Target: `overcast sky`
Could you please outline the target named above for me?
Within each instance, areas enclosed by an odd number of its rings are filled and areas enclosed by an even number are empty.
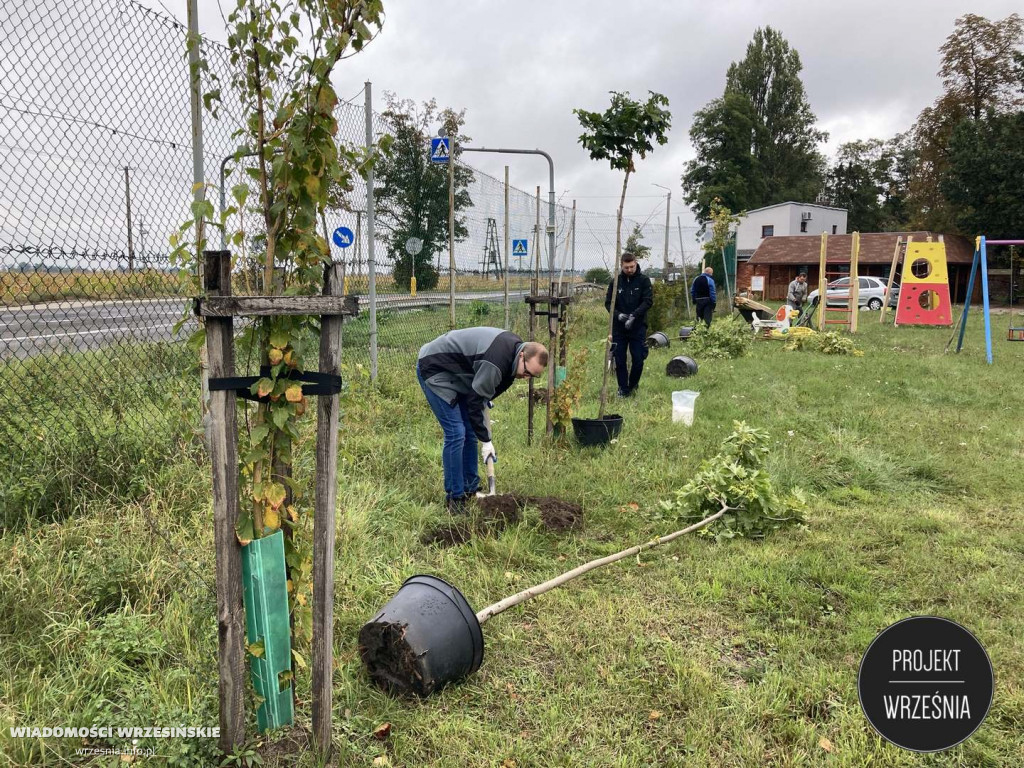
[[[855,0],[851,2],[722,0],[715,3],[602,0],[491,2],[480,0],[385,0],[386,21],[381,34],[366,50],[339,65],[335,83],[343,100],[358,93],[366,79],[373,82],[376,108],[381,107],[385,90],[420,101],[435,97],[441,105],[467,109],[466,130],[476,146],[544,149],[554,157],[556,194],[564,204],[576,199],[581,209],[614,213],[623,179],[605,163],[592,162],[577,141],[581,129],[572,108],[604,111],[611,90],[627,91],[640,98],[650,89],[667,95],[674,120],[668,143],[640,163],[630,182],[625,214],[640,217],[664,214],[664,185],[673,191],[672,218],[681,213],[684,226],[693,218],[680,202],[683,163],[694,156],[688,136],[694,112],[722,93],[727,66],[742,57],[756,27],[775,26],[801,55],[803,80],[820,128],[829,132],[826,155],[846,140],[889,137],[910,127],[919,111],[933,101],[940,91],[938,49],[953,29],[954,19],[968,12],[999,20],[1020,8],[1019,0]],[[547,191],[547,168],[543,159],[478,155],[468,158],[474,166],[501,179],[506,162],[514,185],[531,191],[538,184]],[[211,38],[226,39],[216,0],[199,0],[201,32]],[[184,23],[186,0],[145,0],[146,4],[168,10]],[[221,0],[226,12],[233,0]]]

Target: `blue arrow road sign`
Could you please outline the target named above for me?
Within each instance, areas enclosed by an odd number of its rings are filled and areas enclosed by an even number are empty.
[[[346,227],[340,226],[333,232],[332,239],[337,246],[344,249],[352,245],[354,238],[352,230]]]
[[[524,257],[528,255],[528,239],[512,239],[512,255],[518,257]]]
[[[431,162],[447,164],[450,154],[450,137],[436,137],[431,139]]]

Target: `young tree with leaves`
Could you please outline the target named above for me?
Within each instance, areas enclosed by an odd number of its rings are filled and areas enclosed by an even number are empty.
[[[623,186],[617,213],[615,267],[611,296],[616,297],[622,248],[621,230],[624,206],[629,177],[635,170],[635,157],[642,159],[655,148],[653,142],[663,145],[667,142],[667,133],[671,125],[671,116],[668,110],[668,99],[662,94],[652,92],[645,103],[632,99],[628,93],[612,92],[610,106],[602,113],[573,109],[585,131],[578,140],[594,160],[608,160],[612,169],[624,172]],[[614,314],[609,312],[609,325],[604,360],[604,370],[598,418],[603,419],[607,398],[608,373],[610,366]]]
[[[234,135],[240,144],[233,161],[245,168],[246,180],[231,189],[234,202],[216,222],[228,231],[228,242],[240,250],[256,242],[263,252],[254,255],[262,265],[259,288],[263,294],[313,295],[322,291],[324,268],[331,260],[328,246],[317,224],[335,189],[351,189],[353,174],[366,172],[373,158],[363,150],[339,144],[334,110],[339,101],[330,77],[339,60],[366,45],[384,22],[381,0],[295,0],[285,5],[248,0],[239,0],[228,18],[228,46],[234,75],[225,90],[219,83],[203,97],[207,107],[214,111],[226,92],[238,98],[247,121]],[[285,546],[289,577],[289,600],[294,624],[293,651],[311,639],[312,624],[310,608],[312,541],[298,533],[308,529],[310,504],[291,474],[293,441],[300,439],[300,421],[309,405],[299,382],[291,377],[313,363],[311,340],[319,333],[315,317],[277,316],[261,319],[248,342],[267,371],[251,389],[261,399],[254,414],[246,414],[247,438],[240,448],[239,489],[243,508],[235,529],[241,546],[283,528],[294,533]],[[206,200],[193,203],[194,220],[186,223],[172,240],[176,261],[195,273],[207,243],[201,233],[193,243],[180,240],[190,231],[208,232],[215,212]],[[241,227],[247,212],[259,212],[263,222],[262,237],[254,238]],[[203,61],[198,71],[210,72]]]
[[[638,261],[649,257],[651,251],[651,247],[643,243],[643,232],[639,223],[635,223],[632,230],[627,238],[624,248],[624,251],[633,253],[636,257]]]
[[[435,253],[447,248],[449,208],[448,165],[430,162],[430,138],[437,123],[454,142],[453,162],[461,155],[460,144],[470,139],[461,133],[465,122],[464,111],[456,112],[450,108],[439,109],[435,100],[424,102],[420,108],[411,100],[398,99],[392,94],[386,94],[387,110],[382,114],[390,123],[393,139],[388,155],[375,165],[375,202],[380,224],[386,229],[385,240],[393,265],[393,274],[398,289],[409,290],[411,276],[415,275],[419,289],[430,290],[438,284],[439,274],[433,262]],[[474,178],[472,169],[456,162],[454,169],[455,207],[456,214],[454,232],[457,242],[469,236],[465,217],[458,214],[473,205],[468,189]],[[412,257],[404,246],[411,236],[423,242],[422,250]]]

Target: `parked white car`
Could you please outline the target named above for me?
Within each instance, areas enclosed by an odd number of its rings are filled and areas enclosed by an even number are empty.
[[[862,276],[858,278],[858,307],[866,307],[871,310],[881,310],[885,298],[887,286],[887,281],[876,277]],[[827,305],[832,306],[847,306],[850,289],[850,277],[844,277],[829,283],[827,287]],[[900,288],[899,284],[893,283],[892,294],[889,298],[889,307],[895,307],[898,302]],[[819,290],[814,290],[808,294],[808,303],[813,304],[818,300]]]

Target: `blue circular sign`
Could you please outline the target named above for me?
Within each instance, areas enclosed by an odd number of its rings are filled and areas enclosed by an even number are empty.
[[[343,226],[340,226],[333,232],[332,239],[336,246],[344,249],[352,245],[354,241],[354,235],[351,229]]]

